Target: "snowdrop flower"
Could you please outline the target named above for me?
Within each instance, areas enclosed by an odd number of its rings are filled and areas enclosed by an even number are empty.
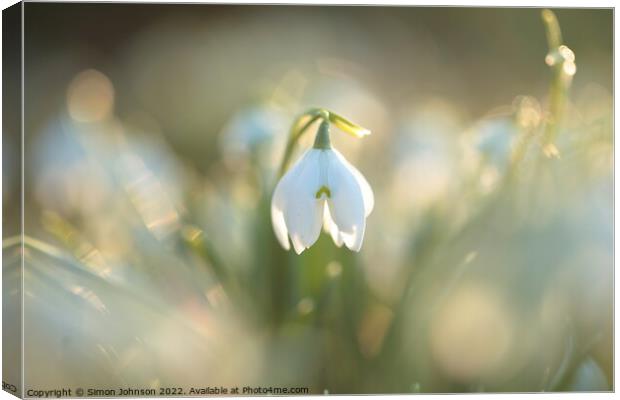
[[[290,249],[289,236],[296,254],[300,254],[315,243],[319,236],[322,226],[339,248],[343,243],[352,251],[359,251],[362,245],[367,217],[372,211],[374,204],[374,195],[369,184],[359,171],[344,158],[336,149],[332,148],[329,139],[329,122],[326,120],[321,123],[313,148],[306,151],[277,184],[272,198],[271,213],[273,227],[278,240],[286,250]]]

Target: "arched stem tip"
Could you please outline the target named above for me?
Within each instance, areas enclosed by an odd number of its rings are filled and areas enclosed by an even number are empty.
[[[359,138],[370,135],[371,131],[358,125],[343,117],[335,113],[323,108],[311,108],[296,118],[291,129],[287,145],[279,169],[279,176],[282,176],[288,167],[297,142],[313,123],[321,118],[322,123],[317,134],[314,147],[326,149],[331,148],[331,144],[329,138],[329,123],[333,124],[342,131],[352,136]]]
[[[313,148],[318,149],[325,150],[331,148],[330,133],[329,129],[330,125],[328,121],[324,120],[321,123],[317,132],[314,143]]]

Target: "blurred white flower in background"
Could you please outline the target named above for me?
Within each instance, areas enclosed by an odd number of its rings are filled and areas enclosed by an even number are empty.
[[[609,385],[604,373],[599,366],[591,357],[587,357],[578,367],[571,378],[569,386],[569,390],[572,391],[604,392],[609,390]]]
[[[248,158],[257,153],[261,161],[269,161],[269,154],[276,137],[281,136],[277,133],[286,132],[285,113],[276,107],[268,104],[259,104],[244,108],[234,114],[221,131],[220,136],[220,147],[227,160],[235,161],[241,159]]]
[[[517,136],[517,129],[513,122],[508,118],[493,118],[480,121],[476,127],[477,135],[475,142],[476,147],[482,156],[494,166],[503,171],[509,163],[510,155],[514,140]]]
[[[505,174],[516,159],[526,155],[518,151],[523,148],[523,144],[532,138],[542,121],[542,111],[540,103],[535,98],[528,96],[518,96],[513,99],[512,105],[499,107],[473,125],[464,136],[470,149],[475,156],[475,163],[478,169],[480,189],[487,194],[494,189],[501,176]]]
[[[405,208],[401,211],[411,211],[418,212],[434,205],[458,185],[461,169],[458,163],[459,149],[456,135],[459,131],[460,116],[455,108],[450,104],[440,99],[436,99],[419,108],[416,112],[400,121],[396,128],[392,151],[395,162],[395,172],[392,179],[390,198],[394,207]]]
[[[278,240],[285,249],[290,250],[289,235],[297,254],[301,254],[307,248],[313,245],[319,237],[321,226],[329,233],[337,246],[344,244],[353,251],[359,251],[364,237],[366,218],[372,211],[374,204],[374,197],[371,187],[361,173],[353,166],[336,150],[329,145],[317,148],[317,143],[314,148],[306,151],[300,159],[283,177],[277,185],[272,199],[271,212],[273,226]],[[328,129],[325,121],[319,130]]]
[[[516,139],[518,136],[518,130],[513,121],[508,117],[496,117],[492,118],[484,119],[477,123],[473,129],[473,148],[480,170],[479,186],[483,193],[489,193],[495,188],[502,175],[506,172],[510,164],[511,156]]]

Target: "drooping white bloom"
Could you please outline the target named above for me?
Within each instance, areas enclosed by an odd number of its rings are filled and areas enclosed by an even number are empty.
[[[350,250],[360,251],[365,231],[366,218],[372,211],[374,204],[374,197],[371,187],[359,171],[353,166],[336,150],[332,148],[323,149],[313,148],[306,151],[282,178],[277,185],[272,199],[271,210],[272,223],[278,240],[286,250],[290,249],[289,237],[297,254],[300,254],[315,243],[319,236],[321,227],[330,234],[336,245],[340,247],[344,243]]]

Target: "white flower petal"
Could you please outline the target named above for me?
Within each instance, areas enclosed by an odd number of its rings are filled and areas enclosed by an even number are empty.
[[[360,172],[354,167],[336,150],[327,150],[311,149],[306,152],[283,177],[276,187],[272,200],[271,214],[273,227],[278,240],[285,249],[290,249],[289,237],[296,253],[300,254],[315,243],[320,233],[321,227],[330,234],[335,244],[340,247],[344,244],[353,251],[359,251],[362,245],[365,229],[365,219],[374,208],[374,196],[369,184]],[[328,189],[318,200],[315,195],[324,186]]]
[[[329,211],[329,207],[326,205],[324,208],[323,227],[325,232],[329,233],[332,239],[338,248],[343,245],[343,240],[342,236],[339,231],[337,226],[333,220],[331,216]]]
[[[319,177],[320,167],[319,169],[320,150],[313,150],[308,151],[301,161],[292,179],[285,182],[285,203],[283,214],[295,250],[298,254],[315,243],[320,233],[322,223],[324,200],[316,198],[316,193],[320,186]]]
[[[300,254],[306,249],[305,245],[301,242],[301,240],[298,235],[293,235],[291,238],[295,252],[299,255]]]
[[[335,149],[332,149],[334,153],[340,161],[342,163],[347,166],[349,170],[353,175],[358,183],[361,189],[363,197],[365,210],[365,216],[369,216],[374,207],[374,195],[372,189],[370,185],[363,175],[351,164],[347,161],[341,153]]]
[[[374,195],[370,185],[362,174],[356,169],[351,165],[352,171],[353,174],[361,188],[362,191],[365,210],[365,217],[369,216],[372,211],[374,207]]]
[[[298,176],[303,166],[303,162],[309,155],[307,150],[299,159],[287,172],[280,180],[276,186],[272,199],[271,206],[271,213],[272,225],[277,238],[280,243],[285,250],[290,250],[290,244],[288,238],[288,231],[284,216],[284,211],[286,207],[289,194],[295,191]]]
[[[284,216],[281,210],[274,206],[273,201],[272,202],[271,213],[272,225],[277,238],[282,247],[286,250],[290,250],[290,245],[288,237],[288,232],[285,221]]]
[[[291,239],[295,250],[297,254],[301,254],[305,249],[311,247],[317,240],[320,234],[322,222],[323,209],[325,201],[323,200],[314,199],[310,201],[300,204],[300,208],[293,207],[291,213],[286,217],[291,227]]]
[[[366,217],[364,200],[361,187],[348,165],[342,162],[340,157],[334,152],[332,152],[328,174],[328,185],[332,196],[328,200],[328,204],[331,217],[336,224],[341,233],[345,233],[349,235],[357,235],[356,232],[363,232]]]
[[[358,252],[360,251],[363,241],[365,230],[365,224],[362,224],[361,227],[356,227],[353,234],[341,233],[341,235],[345,244],[350,250]]]

